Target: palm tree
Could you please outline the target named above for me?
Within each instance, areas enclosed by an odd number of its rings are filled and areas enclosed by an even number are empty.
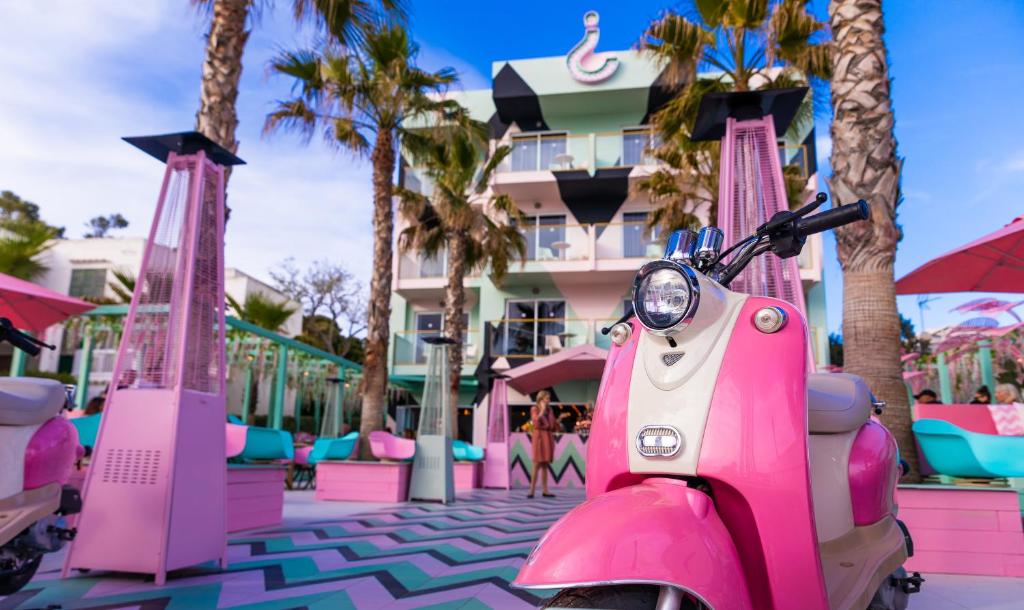
[[[855,223],[836,230],[837,251],[843,274],[843,321],[844,371],[861,375],[888,405],[881,420],[896,436],[902,455],[911,466],[911,478],[918,478],[916,447],[911,430],[910,412],[900,364],[900,324],[894,289],[894,261],[901,232],[896,223],[896,210],[901,198],[900,187],[901,160],[897,156],[884,30],[881,0],[832,0],[829,9],[836,50],[833,55],[832,103],[834,114],[831,129],[832,144],[831,165],[835,170],[828,182],[835,201],[869,200],[872,212],[870,222]]]
[[[53,245],[53,241],[58,235],[58,230],[38,221],[7,221],[0,224],[0,272],[25,280],[31,280],[48,271],[46,265],[39,261],[38,256]]]
[[[664,85],[675,91],[673,97],[652,119],[660,143],[652,154],[666,166],[638,185],[639,190],[647,193],[655,209],[650,218],[651,225],[660,225],[665,233],[699,224],[698,217],[706,212],[713,220],[717,215],[719,148],[718,142],[691,142],[689,136],[701,100],[706,93],[755,90],[801,86],[809,80],[815,86],[830,75],[829,53],[831,48],[825,33],[825,25],[806,11],[806,0],[695,0],[687,16],[668,11],[650,25],[641,39],[640,47],[664,68]],[[802,204],[806,195],[806,178],[789,168],[784,175],[791,206]],[[811,105],[805,103],[797,119],[798,123],[812,121]]]
[[[487,194],[491,174],[512,150],[507,146],[499,146],[490,159],[486,159],[486,138],[483,124],[476,124],[472,130],[446,130],[414,155],[415,163],[422,165],[435,186],[430,196],[404,189],[400,191],[400,212],[409,225],[398,237],[401,251],[417,250],[423,258],[434,258],[447,251],[447,279],[442,334],[462,347],[466,330],[464,317],[465,301],[464,279],[469,272],[489,265],[495,282],[500,285],[513,260],[525,261],[526,241],[513,222],[522,222],[522,214],[508,195]],[[458,396],[463,358],[462,348],[448,351],[452,396]],[[453,412],[451,419],[453,429],[457,428],[457,418]],[[496,222],[496,216],[505,222]]]
[[[229,307],[234,310],[238,318],[244,321],[274,332],[280,331],[289,318],[296,312],[297,308],[290,306],[285,302],[278,302],[259,293],[250,293],[246,297],[243,305],[229,295],[225,295]]]
[[[298,94],[294,99],[279,101],[277,109],[267,117],[265,131],[273,131],[281,127],[298,130],[308,138],[320,130],[330,144],[369,157],[372,165],[374,251],[368,311],[365,363],[362,380],[362,404],[361,433],[364,437],[383,426],[387,377],[387,356],[392,278],[393,194],[392,177],[394,173],[397,141],[415,142],[420,137],[404,128],[407,122],[426,119],[434,124],[465,119],[464,110],[455,102],[439,96],[458,78],[450,68],[431,73],[416,67],[418,48],[401,25],[382,23],[367,29],[361,44],[344,51],[330,43],[316,49],[283,53],[271,62],[270,71],[294,78]],[[361,456],[370,460],[368,444],[362,443]]]
[[[249,27],[250,19],[273,6],[273,0],[190,0],[197,8],[210,14],[210,24],[202,73],[200,104],[196,116],[196,129],[234,154],[239,147],[235,134],[238,123],[236,105],[242,68],[243,53],[250,33]],[[402,20],[406,17],[401,0],[292,0],[293,13],[297,21],[312,20],[320,29],[325,29],[339,42],[349,44],[359,41],[362,28],[382,16]],[[231,167],[225,169],[225,184],[230,176]]]
[[[129,304],[131,303],[136,285],[136,276],[132,271],[125,269],[112,269],[111,273],[116,281],[108,282],[108,286],[116,295],[119,303],[124,304]]]

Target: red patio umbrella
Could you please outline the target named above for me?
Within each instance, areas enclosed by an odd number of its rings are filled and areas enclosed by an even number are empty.
[[[997,292],[1024,293],[1024,215],[1001,229],[930,261],[911,272],[896,282],[896,294],[922,294],[956,292]]]
[[[58,293],[33,283],[0,273],[0,316],[10,319],[15,328],[30,330],[38,335],[51,325],[95,308],[94,304]]]

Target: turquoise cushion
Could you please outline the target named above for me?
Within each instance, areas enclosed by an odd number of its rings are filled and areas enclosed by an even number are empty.
[[[484,457],[484,451],[483,449],[460,440],[453,440],[452,449],[454,459],[458,461],[481,461]]]
[[[930,465],[940,474],[962,477],[1024,477],[1024,437],[984,434],[967,431],[949,422],[933,419],[922,419],[915,422],[912,428]]]
[[[238,425],[245,425],[245,422],[241,418],[236,415],[232,414],[227,414],[227,422]]]

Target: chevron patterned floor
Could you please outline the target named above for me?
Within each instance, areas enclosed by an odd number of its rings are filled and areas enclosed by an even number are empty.
[[[558,498],[526,500],[522,491],[479,491],[459,495],[459,502],[449,506],[424,503],[404,504],[336,518],[289,519],[287,504],[285,526],[231,536],[228,569],[224,572],[206,566],[170,574],[166,587],[156,588],[151,579],[118,574],[87,574],[61,581],[57,556],[46,562],[35,579],[19,593],[0,599],[0,610],[113,609],[165,610],[214,608],[275,609],[379,609],[394,610],[418,608],[473,610],[535,608],[543,598],[508,586],[537,539],[555,520],[582,500],[582,491],[558,490]],[[331,510],[320,502],[317,511],[321,518]]]

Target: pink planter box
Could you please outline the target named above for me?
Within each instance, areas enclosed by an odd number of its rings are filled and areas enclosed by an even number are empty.
[[[228,466],[227,477],[227,532],[278,525],[282,523],[285,485],[286,465],[235,466]]]
[[[403,502],[407,500],[409,480],[412,466],[412,462],[328,461],[321,461],[316,466],[316,500],[388,502]]]
[[[899,517],[908,527],[914,542],[915,554],[906,564],[907,570],[937,573],[1024,577],[1024,536],[1017,490],[984,489],[944,486],[901,486],[898,491]]]
[[[454,462],[454,478],[455,488],[457,491],[477,489],[481,486],[482,462]]]

